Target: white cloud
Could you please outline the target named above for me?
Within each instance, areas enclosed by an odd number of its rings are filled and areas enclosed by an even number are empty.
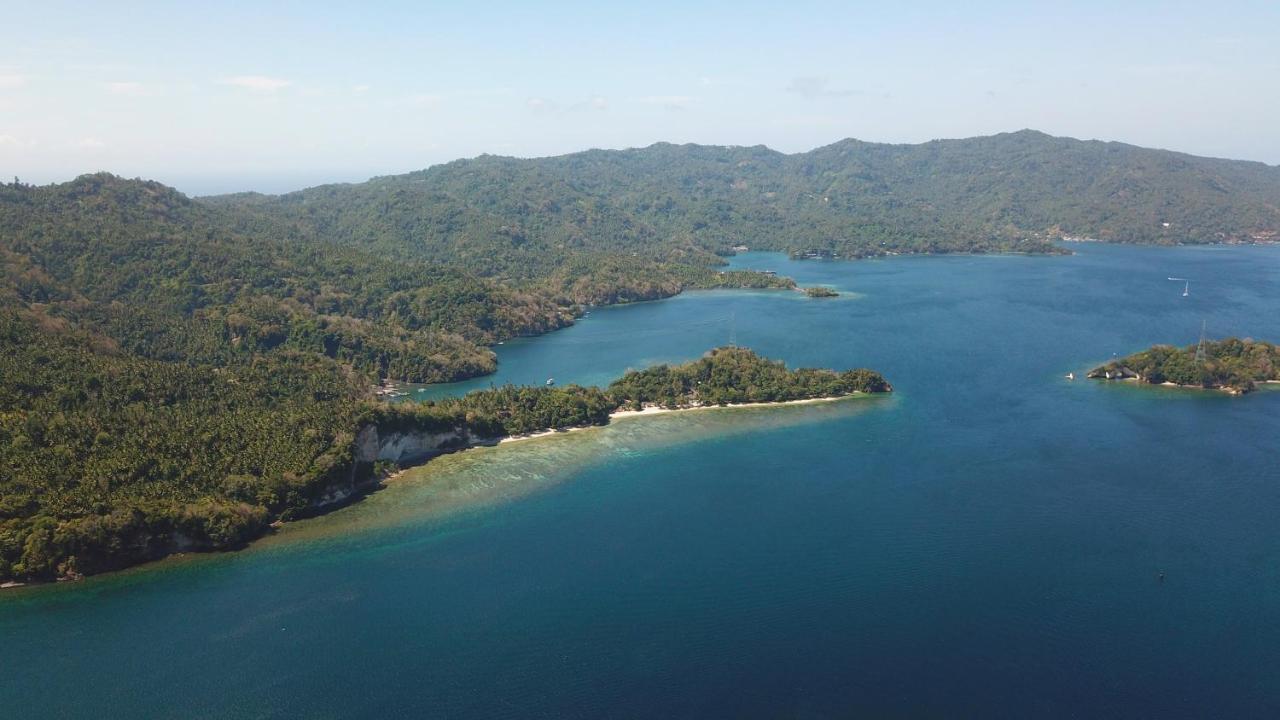
[[[118,74],[132,72],[133,68],[127,65],[119,63],[71,63],[66,65],[67,70],[74,73],[101,73]]]
[[[1122,68],[1124,72],[1133,76],[1144,79],[1169,78],[1183,80],[1193,76],[1202,76],[1212,73],[1213,68],[1207,64],[1187,63],[1147,63],[1127,66]]]
[[[460,91],[459,95],[483,97],[488,96],[497,96],[510,95],[514,93],[516,89],[509,87],[483,87],[481,88],[476,88]]]
[[[683,110],[688,108],[689,104],[693,101],[693,97],[682,95],[655,95],[642,97],[637,99],[640,103],[652,105],[659,105],[670,110]]]
[[[408,95],[404,101],[409,105],[415,107],[434,107],[439,105],[445,100],[444,96],[438,94],[422,93]]]
[[[117,81],[104,83],[103,88],[109,93],[113,95],[135,97],[145,96],[150,94],[145,86],[140,83],[131,81]]]
[[[568,108],[569,111],[575,111],[590,110],[603,111],[608,109],[609,105],[608,100],[602,96],[598,95],[593,95],[585,101],[575,103]]]
[[[603,96],[596,94],[592,94],[583,100],[570,103],[564,103],[551,99],[535,96],[528,97],[525,102],[526,108],[536,114],[560,114],[577,113],[587,111],[605,111],[609,109],[609,100]]]
[[[258,75],[245,75],[219,79],[218,84],[242,88],[258,93],[273,93],[290,85],[289,81],[281,79]]]
[[[848,97],[857,94],[853,91],[841,89],[832,89],[828,78],[816,76],[801,76],[793,78],[785,90],[809,99],[820,98]]]
[[[830,115],[822,114],[793,114],[781,118],[777,125],[783,127],[794,127],[826,129],[838,126],[839,122],[838,118]]]
[[[357,95],[362,95],[366,93],[370,90],[370,86],[366,84],[360,84],[352,87],[352,92]]]
[[[25,151],[36,150],[39,146],[39,142],[31,139],[23,139],[17,136],[9,134],[0,134],[0,155],[9,152],[16,153]]]
[[[22,87],[26,84],[27,77],[20,74],[9,72],[0,72],[0,89],[14,89]]]
[[[106,143],[100,139],[95,137],[85,137],[75,143],[75,147],[86,150],[94,150],[101,149],[106,147]]]

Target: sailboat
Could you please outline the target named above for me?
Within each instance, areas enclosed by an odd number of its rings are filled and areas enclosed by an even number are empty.
[[[1180,281],[1185,283],[1184,287],[1184,291],[1182,294],[1183,297],[1189,297],[1189,279],[1184,278],[1170,277],[1166,278],[1171,281]]]

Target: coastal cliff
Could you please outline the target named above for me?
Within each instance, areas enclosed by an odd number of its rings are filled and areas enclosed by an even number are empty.
[[[373,490],[395,469],[421,463],[440,454],[478,445],[497,443],[497,438],[475,433],[461,424],[444,431],[435,426],[408,428],[402,418],[382,426],[372,422],[361,427],[346,445],[327,455],[312,478],[282,478],[279,500],[255,503],[232,488],[231,497],[186,504],[151,503],[137,508],[58,521],[39,517],[26,537],[19,560],[0,574],[0,580],[65,580],[123,568],[178,553],[236,549],[270,531],[271,525],[324,513],[355,500]],[[227,486],[235,486],[240,480],[229,477]]]
[[[468,428],[461,426],[442,432],[379,429],[378,425],[367,425],[356,435],[354,451],[356,463],[384,461],[400,464],[410,464],[420,462],[440,453],[480,444],[493,444],[497,439],[477,438]]]
[[[353,442],[351,462],[345,476],[323,486],[309,504],[308,510],[321,511],[345,504],[377,487],[388,473],[388,469],[401,468],[421,464],[438,455],[477,446],[497,444],[501,438],[478,435],[462,424],[446,430],[380,427],[376,424],[367,424],[358,431]]]

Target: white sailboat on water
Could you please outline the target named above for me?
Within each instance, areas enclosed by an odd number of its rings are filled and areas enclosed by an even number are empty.
[[[1180,281],[1185,283],[1184,287],[1184,291],[1182,294],[1183,297],[1189,297],[1189,279],[1173,277],[1169,277],[1168,280],[1173,281]]]

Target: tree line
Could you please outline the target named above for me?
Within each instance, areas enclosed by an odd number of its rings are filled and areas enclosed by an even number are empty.
[[[1280,348],[1270,343],[1249,339],[1227,338],[1219,341],[1205,341],[1203,348],[1203,357],[1198,359],[1199,345],[1192,345],[1181,348],[1169,345],[1156,345],[1149,349],[1111,362],[1090,371],[1089,377],[1111,379],[1133,378],[1152,384],[1172,383],[1183,386],[1226,389],[1240,393],[1251,392],[1259,382],[1280,381]]]

